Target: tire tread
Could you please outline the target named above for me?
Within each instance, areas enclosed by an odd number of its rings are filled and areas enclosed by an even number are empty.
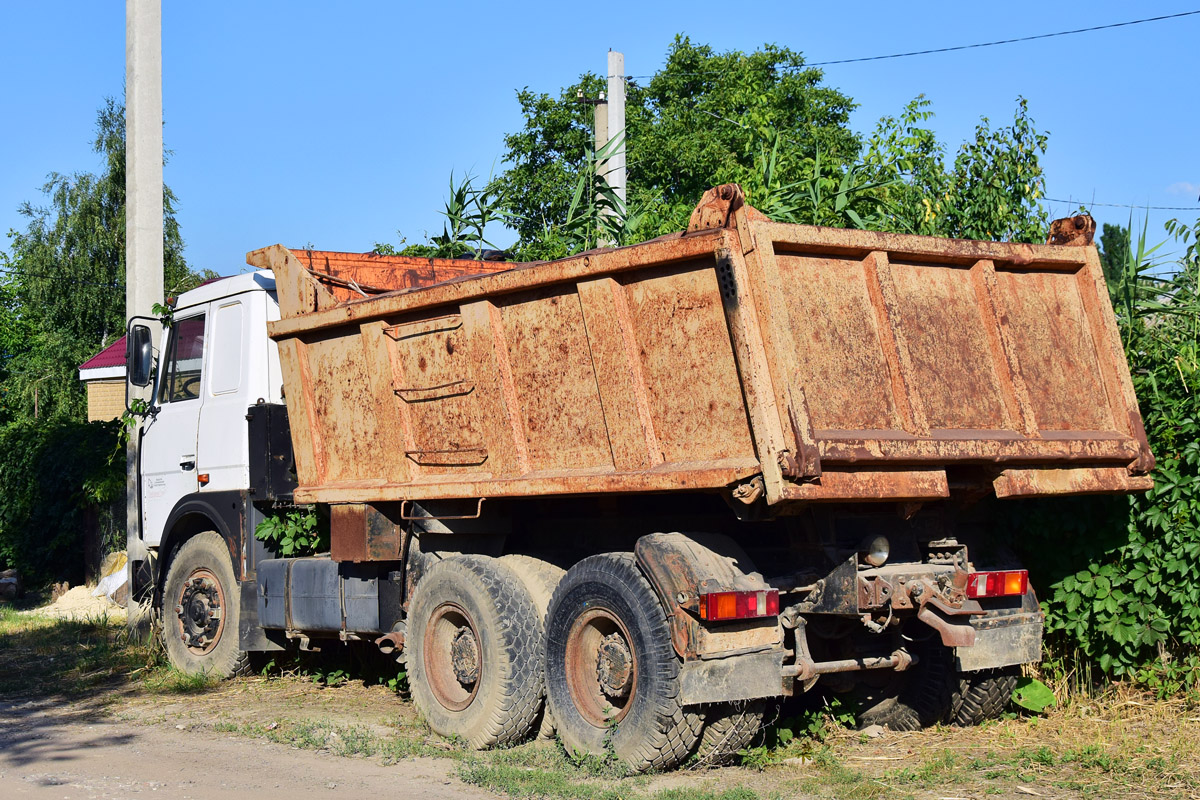
[[[690,754],[702,732],[703,716],[681,705],[679,677],[680,663],[671,642],[665,614],[654,590],[639,569],[632,553],[611,553],[590,557],[573,566],[559,585],[550,604],[551,629],[555,612],[575,586],[593,582],[612,587],[650,621],[657,630],[648,631],[649,651],[645,654],[647,666],[662,667],[662,694],[648,698],[653,704],[645,715],[637,719],[625,718],[619,725],[613,741],[618,757],[631,769],[639,772],[668,769],[678,764]],[[572,732],[563,730],[564,714],[578,715],[568,694],[564,697],[557,696],[554,681],[548,681],[548,693],[555,718],[560,721],[560,733],[568,746],[583,745],[581,749],[590,749],[581,742],[571,742]],[[622,730],[629,730],[629,735],[619,736]]]
[[[952,724],[965,727],[979,724],[987,720],[999,717],[1010,700],[1020,674],[1019,667],[1007,667],[973,673],[960,673],[949,718]]]

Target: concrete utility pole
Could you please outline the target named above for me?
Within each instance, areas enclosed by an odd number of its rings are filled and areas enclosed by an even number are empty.
[[[599,100],[593,103],[594,109],[594,136],[595,142],[594,151],[598,153],[609,142],[608,131],[608,104],[604,93],[601,93]]]
[[[153,304],[162,302],[164,257],[161,50],[161,0],[126,0],[126,318],[151,314]],[[131,435],[127,448],[127,549],[131,590],[134,563],[146,557],[145,547],[139,535],[138,480],[138,440]],[[133,397],[150,399],[150,390],[129,387]],[[130,594],[130,627],[136,627],[135,617]],[[157,332],[153,326],[156,350],[159,344]]]
[[[621,137],[621,141],[609,160],[606,178],[624,208],[626,201],[626,154],[625,127],[625,99],[626,95],[624,58],[622,53],[609,50],[608,55],[608,123],[607,128],[608,138]]]

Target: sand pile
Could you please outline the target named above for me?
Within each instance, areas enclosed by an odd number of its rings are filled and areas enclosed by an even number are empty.
[[[92,596],[93,588],[86,586],[77,586],[70,589],[56,600],[49,604],[23,613],[43,615],[64,619],[75,619],[79,620],[107,616],[109,620],[118,621],[126,619],[126,610],[103,596],[97,597]]]

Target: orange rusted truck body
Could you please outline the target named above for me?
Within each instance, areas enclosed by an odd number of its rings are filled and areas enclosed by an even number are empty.
[[[743,204],[736,188],[719,187],[697,208],[688,231],[634,246],[589,252],[554,262],[477,265],[485,274],[467,276],[462,262],[430,262],[418,275],[411,263],[269,247],[249,254],[248,263],[274,270],[282,318],[268,327],[279,348],[298,475],[297,502],[360,503],[445,499],[706,491],[727,493],[732,502],[781,510],[799,503],[838,501],[928,501],[960,489],[1005,497],[1146,490],[1153,465],[1095,247],[1076,243],[1039,245],[951,240],[774,223]]]

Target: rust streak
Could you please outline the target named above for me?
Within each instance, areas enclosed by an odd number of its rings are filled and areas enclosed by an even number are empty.
[[[654,428],[646,382],[642,367],[642,361],[634,333],[632,319],[624,286],[616,280],[610,278],[609,282],[615,310],[629,368],[631,373],[638,416],[641,423],[650,466],[664,463],[662,449]]]
[[[1031,437],[1036,437],[1038,432],[1027,387],[1021,374],[1016,348],[999,313],[994,262],[982,258],[970,270],[971,279],[981,314],[984,333],[988,343],[1003,398],[1004,421],[1006,425]]]
[[[530,459],[528,445],[524,428],[520,418],[517,394],[510,361],[508,345],[500,312],[494,303],[486,302],[494,345],[494,355],[500,378],[502,396],[512,435],[518,471],[526,474],[530,469]]]
[[[325,481],[327,460],[322,436],[317,418],[313,378],[311,370],[307,344],[299,339],[294,339],[295,359],[300,371],[300,380],[303,393],[305,411],[313,454],[314,470],[320,481]]]
[[[905,377],[914,373],[904,333],[900,324],[898,305],[895,289],[891,279],[890,266],[886,253],[878,251],[869,254],[863,261],[866,284],[876,316],[880,342],[886,356],[891,380],[893,397],[901,428],[913,434],[928,435],[928,424]]]
[[[1106,406],[1113,429],[1133,433],[1123,416],[1118,410],[1126,406],[1124,395],[1114,363],[1114,356],[1120,354],[1117,363],[1125,364],[1123,346],[1112,353],[1109,337],[1103,321],[1100,317],[1095,289],[1087,269],[1081,269],[1076,275],[1076,283],[1082,302],[1090,343],[1103,378],[1103,387],[1107,401]]]
[[[780,416],[762,334],[762,324],[746,262],[731,236],[727,236],[715,253],[718,271],[726,268],[732,289],[726,293],[723,303],[730,335],[736,354],[736,361],[746,405],[751,418],[755,445],[762,467],[769,502],[776,501],[782,491],[784,480],[781,464],[776,460],[786,448]],[[749,236],[748,226],[742,223],[742,235]]]

